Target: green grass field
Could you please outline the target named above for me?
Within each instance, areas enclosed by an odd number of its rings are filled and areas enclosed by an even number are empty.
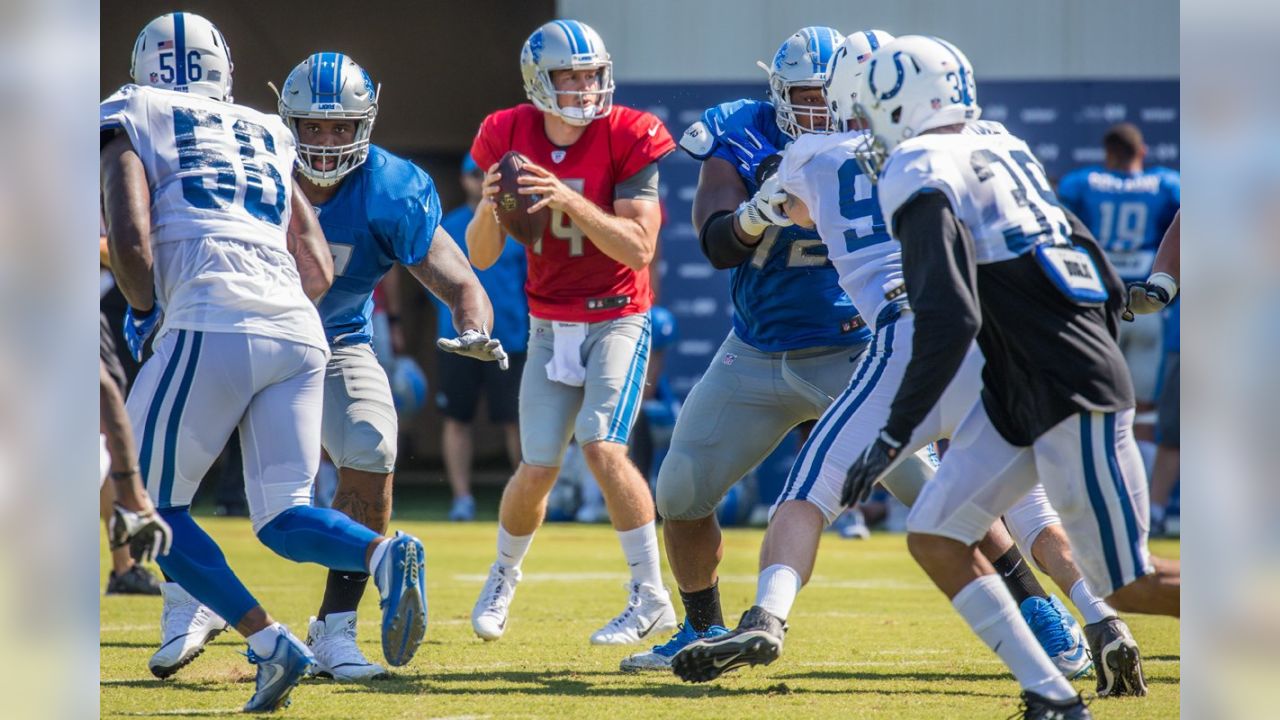
[[[288,718],[667,718],[824,717],[949,718],[1004,718],[1016,712],[1017,686],[998,661],[969,631],[910,558],[902,535],[878,534],[865,543],[825,537],[814,580],[801,595],[791,619],[784,656],[770,667],[744,669],[708,685],[688,685],[666,674],[630,675],[618,672],[619,659],[638,648],[592,647],[588,634],[623,608],[625,575],[615,535],[607,526],[548,525],[539,533],[526,564],[506,637],[494,644],[473,637],[468,615],[493,554],[494,523],[397,522],[396,527],[418,534],[426,542],[430,623],[427,639],[413,662],[390,679],[356,686],[311,679],[294,691]],[[198,659],[169,681],[154,680],[145,666],[158,641],[158,598],[103,597],[101,615],[101,705],[103,717],[211,716],[235,713],[252,693],[252,673],[240,637],[225,633]],[[246,520],[207,518],[201,520],[226,551],[232,565],[273,615],[301,637],[318,605],[325,571],[317,566],[292,564],[272,554],[256,541]],[[1097,718],[1171,718],[1179,715],[1179,627],[1175,620],[1134,616],[1127,619],[1144,652],[1150,695],[1142,699],[1098,700],[1092,706]],[[760,530],[729,530],[720,586],[730,626],[752,600]],[[362,608],[361,645],[369,657],[380,660],[376,595],[371,586]],[[1153,549],[1164,556],[1178,556],[1177,542],[1157,542]],[[1076,684],[1092,693],[1092,676]],[[103,554],[103,582],[109,563]]]

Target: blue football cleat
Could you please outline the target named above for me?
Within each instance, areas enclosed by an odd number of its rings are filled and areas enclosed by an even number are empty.
[[[651,650],[631,655],[623,659],[620,664],[620,670],[630,672],[649,670],[671,670],[671,658],[689,644],[700,639],[716,638],[729,632],[726,627],[714,625],[701,633],[697,632],[687,620],[678,627],[677,633],[665,644],[654,646]]]
[[[1022,615],[1040,644],[1066,678],[1074,679],[1088,672],[1093,663],[1083,634],[1077,621],[1056,596],[1051,596],[1049,600],[1037,597],[1030,597],[1023,601],[1020,608]]]
[[[411,660],[425,635],[427,622],[427,605],[425,587],[425,555],[422,543],[414,537],[398,531],[392,539],[373,575],[381,597],[380,606],[383,612],[382,631],[382,644],[385,658],[391,666],[403,666]]]
[[[290,692],[316,667],[314,657],[306,646],[286,630],[277,639],[273,655],[265,658],[257,656],[251,649],[247,652],[249,662],[258,666],[255,683],[255,692],[243,709],[246,712],[271,712],[288,705]]]

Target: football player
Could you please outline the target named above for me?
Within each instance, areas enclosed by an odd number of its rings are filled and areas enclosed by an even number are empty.
[[[775,181],[768,181],[752,201],[769,205],[772,214],[784,198],[789,199],[782,220],[817,226],[847,292],[865,307],[879,307],[876,338],[839,401],[822,417],[793,468],[763,543],[756,603],[732,634],[694,644],[674,659],[675,671],[687,680],[707,680],[737,666],[771,662],[781,652],[783,626],[799,589],[812,573],[820,529],[850,503],[840,497],[846,471],[856,452],[871,440],[884,420],[911,348],[912,317],[902,288],[899,249],[883,229],[872,187],[860,170],[855,153],[864,141],[863,134],[848,125],[848,104],[839,96],[860,76],[862,64],[886,34],[851,34],[836,51],[824,88],[839,134],[801,136],[785,153]],[[998,568],[1032,631],[1064,673],[1075,677],[1088,669],[1090,662],[1079,626],[1058,599],[1049,597],[1034,578],[1008,534],[1077,601],[1092,622],[1115,614],[1104,606],[1099,607],[1073,565],[1054,512],[1041,493],[1031,493],[1007,514],[1005,523],[990,523],[978,549]],[[909,461],[917,450],[949,435],[977,393],[980,356],[975,349],[964,383],[957,380],[955,393],[944,397],[900,457]],[[913,475],[895,475],[885,478],[884,485],[909,506],[921,490]]]
[[[105,362],[100,361],[101,483],[105,483],[108,476],[112,479],[112,506],[107,524],[109,540],[113,552],[124,548],[134,562],[142,560],[154,561],[157,557],[168,552],[172,539],[172,532],[167,523],[159,516],[144,487],[136,461],[136,446],[117,379],[112,377]]]
[[[372,349],[373,289],[394,265],[401,264],[430,291],[450,306],[460,338],[442,340],[440,349],[505,365],[506,356],[500,343],[487,337],[493,314],[487,296],[455,242],[440,225],[440,202],[432,179],[415,165],[369,142],[377,112],[379,89],[360,65],[341,52],[314,53],[292,70],[280,91],[278,112],[295,137],[298,149],[294,175],[298,187],[315,210],[334,261],[334,282],[317,305],[331,352],[324,376],[322,445],[338,470],[338,488],[331,505],[365,526],[384,534],[390,522],[393,472],[398,438],[397,417],[387,376]],[[319,611],[309,624],[307,643],[316,657],[318,675],[343,680],[362,680],[386,675],[385,669],[365,659],[356,642],[356,611],[369,579],[368,573],[330,570]],[[197,627],[167,626],[161,647],[182,649],[152,660],[152,667],[168,667],[199,651],[200,640],[208,638]],[[209,618],[210,613],[197,613],[192,617]]]
[[[316,666],[311,650],[271,617],[233,573],[220,549],[190,516],[189,505],[208,467],[238,426],[243,449],[245,482],[254,533],[272,551],[297,562],[314,562],[345,572],[372,572],[383,601],[383,651],[394,666],[409,661],[425,633],[425,595],[422,544],[410,535],[384,537],[335,510],[311,507],[311,486],[319,463],[324,372],[329,349],[314,303],[331,285],[334,267],[312,209],[293,184],[294,139],[280,119],[231,103],[232,63],[225,39],[211,23],[197,15],[175,11],[151,21],[136,38],[131,73],[135,83],[124,86],[100,105],[102,183],[113,272],[128,301],[125,336],[134,349],[160,324],[152,356],[142,368],[126,404],[133,432],[140,440],[140,472],[160,514],[172,528],[172,547],[158,562],[166,576],[194,599],[180,608],[166,601],[166,614],[208,607],[248,639],[248,660],[258,666],[255,690],[245,711],[273,710],[285,704],[293,687]]]
[[[982,393],[961,422],[936,477],[924,489],[908,517],[908,549],[969,625],[1002,658],[1022,687],[1026,717],[1085,718],[1091,716],[1078,695],[1016,617],[1014,602],[972,543],[1040,479],[1048,497],[1060,511],[1076,559],[1089,585],[1118,610],[1179,615],[1180,563],[1150,556],[1147,546],[1146,476],[1132,432],[1134,391],[1115,337],[1127,294],[1118,274],[1079,220],[1063,210],[1026,143],[1005,132],[965,132],[980,115],[972,66],[955,46],[933,37],[900,38],[873,54],[857,84],[852,111],[867,122],[872,139],[862,160],[878,184],[881,209],[901,247],[904,281],[917,328],[900,386],[878,436],[848,470],[845,500],[877,478],[921,429],[969,357],[975,338],[984,358]],[[1136,645],[1110,622],[1085,631],[1106,637],[1096,658],[1101,694],[1142,690]]]
[[[1180,206],[1180,176],[1177,171],[1164,167],[1145,167],[1147,148],[1138,126],[1125,122],[1109,127],[1103,138],[1104,160],[1102,165],[1081,168],[1066,174],[1059,183],[1058,195],[1063,205],[1077,215],[1092,232],[1125,283],[1143,282],[1152,270],[1153,260],[1162,238]],[[1133,322],[1121,324],[1119,342],[1129,367],[1138,404],[1135,424],[1145,457],[1155,450],[1150,442],[1162,354],[1162,317],[1134,317]]]
[[[601,37],[590,27],[574,20],[553,20],[534,31],[523,46],[520,63],[529,103],[498,111],[483,120],[470,152],[485,174],[482,199],[465,233],[471,262],[480,269],[492,265],[501,253],[506,238],[495,214],[494,197],[499,188],[498,160],[513,149],[530,160],[518,181],[521,193],[540,196],[529,212],[550,208],[550,221],[543,235],[527,248],[530,339],[520,390],[520,430],[522,461],[505,490],[500,506],[497,557],[472,612],[472,626],[479,637],[493,641],[503,636],[522,561],[540,524],[570,436],[575,436],[590,469],[602,489],[631,574],[627,607],[590,637],[593,644],[632,644],[651,634],[675,629],[674,611],[660,571],[653,502],[647,483],[627,456],[628,437],[640,407],[651,333],[647,312],[652,302],[649,267],[655,253],[661,217],[658,201],[658,161],[676,147],[662,122],[650,114],[614,104],[612,64]]]

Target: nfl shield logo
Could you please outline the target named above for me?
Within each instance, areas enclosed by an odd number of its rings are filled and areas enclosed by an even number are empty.
[[[551,157],[554,163],[558,163],[562,162],[566,155],[566,151],[562,150],[555,150],[551,152]]]
[[[155,84],[159,84],[159,74],[156,72],[150,72],[150,79],[151,83]]]
[[[932,109],[936,110],[940,109],[942,104],[940,98],[934,98],[931,102]]]
[[[726,353],[723,358],[723,364],[727,366],[732,365],[736,359],[736,355],[732,353]]]

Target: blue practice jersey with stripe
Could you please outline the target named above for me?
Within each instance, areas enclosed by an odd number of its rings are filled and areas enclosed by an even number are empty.
[[[338,191],[331,199],[315,209],[334,258],[335,280],[318,307],[328,341],[334,345],[369,342],[372,334],[373,289],[395,263],[414,266],[425,259],[442,215],[440,202],[434,183],[428,174],[409,161],[394,155],[375,145],[371,145],[367,160],[343,179]]]
[[[767,229],[752,258],[731,270],[731,291],[734,309],[733,326],[739,338],[765,353],[821,346],[850,346],[868,342],[870,333],[863,324],[854,322],[858,311],[839,285],[839,278],[816,231],[793,227]],[[754,169],[745,159],[749,154],[758,160],[770,153],[758,151],[756,143],[781,151],[792,140],[778,128],[772,103],[744,99],[711,107],[685,134],[680,146],[699,161],[718,156],[736,166],[750,196],[757,191]]]
[[[1150,273],[1156,250],[1180,205],[1180,177],[1177,171],[1162,167],[1149,168],[1137,173],[1126,173],[1095,166],[1080,169],[1067,174],[1059,183],[1058,196],[1063,204],[1074,212],[1094,234],[1121,276],[1127,282],[1145,280]]]
[[[527,351],[529,329],[528,302],[524,287],[527,275],[527,257],[523,246],[511,238],[506,238],[502,253],[492,266],[483,270],[476,270],[476,274],[491,301],[494,317],[490,335],[501,342],[508,353]],[[462,205],[445,215],[440,224],[458,244],[463,253],[467,254],[465,231],[474,214],[472,207]],[[453,337],[457,334],[449,307],[433,296],[437,309],[438,337]]]

